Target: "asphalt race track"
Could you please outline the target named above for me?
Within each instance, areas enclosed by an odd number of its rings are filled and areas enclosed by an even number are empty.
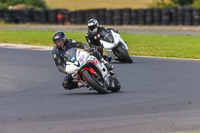
[[[200,131],[200,60],[186,60],[159,58],[139,57],[133,57],[134,64],[122,64],[117,62],[113,62],[117,76],[122,85],[121,91],[117,93],[109,93],[105,95],[100,95],[94,91],[90,91],[86,88],[83,88],[69,91],[62,88],[61,83],[65,75],[58,72],[51,55],[51,51],[38,51],[0,48],[0,133],[109,133],[162,133],[174,131]]]

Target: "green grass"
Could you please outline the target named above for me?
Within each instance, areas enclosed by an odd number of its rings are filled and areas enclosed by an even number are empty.
[[[131,55],[150,56],[168,57],[189,58],[193,58],[200,59],[200,37],[198,36],[182,35],[170,35],[148,34],[138,34],[124,33],[120,33],[122,38],[126,41],[127,41],[129,48],[129,52]],[[34,45],[51,46],[53,47],[52,37],[55,32],[56,31],[50,30],[0,30],[0,43],[8,43],[25,44]],[[78,41],[86,43],[85,36],[86,32],[66,32],[67,37],[71,39],[74,39]]]
[[[122,34],[123,39],[126,40],[129,45],[130,53],[137,55],[151,56],[170,57],[189,58],[200,58],[200,40],[199,36],[181,35],[167,35],[149,34]]]

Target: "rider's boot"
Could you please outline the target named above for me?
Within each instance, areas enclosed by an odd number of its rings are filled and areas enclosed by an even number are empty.
[[[101,61],[102,62],[103,62],[107,69],[110,71],[114,69],[114,65],[108,64],[108,62],[102,58]]]
[[[103,57],[106,61],[111,62],[112,58],[111,57],[107,55],[103,55]]]
[[[106,67],[109,71],[113,69],[114,67],[114,65],[107,64],[109,63],[105,60],[104,59],[100,54],[98,51],[94,51],[92,55],[93,55],[101,62],[103,62]]]
[[[62,83],[63,87],[68,90],[76,89],[77,88],[84,87],[84,85],[82,83],[75,81],[74,80],[69,82],[69,81],[64,80]]]
[[[111,76],[114,76],[116,74],[112,71],[110,71]]]
[[[78,82],[77,84],[77,88],[84,87],[84,85],[82,83]]]

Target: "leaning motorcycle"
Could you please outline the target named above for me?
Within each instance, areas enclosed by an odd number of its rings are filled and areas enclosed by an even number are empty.
[[[101,34],[101,36],[100,41],[107,54],[107,55],[111,57],[111,59],[118,60],[122,62],[126,62],[131,63],[133,62],[132,58],[129,55],[128,50],[128,46],[120,36],[118,33],[112,30],[107,29],[103,29],[105,30],[102,30],[100,34]]]
[[[116,75],[111,71],[107,71],[109,70],[105,67],[104,63],[101,62],[94,56],[85,51],[79,50],[75,48],[71,48],[65,53],[64,57],[66,64],[66,71],[69,75],[70,73],[74,79],[81,83],[90,90],[96,90],[98,93],[103,94],[107,93],[109,91],[114,92],[118,92],[121,88],[121,87],[120,83],[116,77]]]

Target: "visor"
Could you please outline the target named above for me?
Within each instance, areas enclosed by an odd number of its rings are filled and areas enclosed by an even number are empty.
[[[88,25],[89,30],[93,32],[97,30],[97,24],[89,26]]]
[[[57,46],[61,46],[63,44],[63,40],[62,39],[60,40],[56,40],[55,43]]]

